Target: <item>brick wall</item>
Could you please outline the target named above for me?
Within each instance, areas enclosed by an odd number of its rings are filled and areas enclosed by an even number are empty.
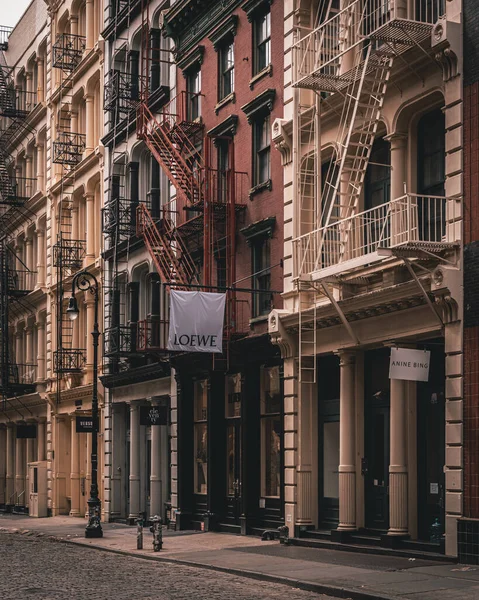
[[[9,37],[8,44],[8,50],[6,54],[6,58],[9,66],[14,66],[23,56],[23,61],[28,60],[32,53],[37,50],[35,45],[37,42],[36,37],[44,28],[44,36],[47,35],[46,25],[47,21],[47,6],[44,0],[34,0],[28,7]]]
[[[248,173],[250,184],[252,188],[252,128],[241,108],[267,89],[275,89],[276,93],[271,118],[271,125],[276,117],[283,117],[283,6],[281,2],[272,2],[271,7],[271,48],[273,69],[271,75],[267,75],[255,83],[254,88],[250,89],[253,59],[252,52],[252,24],[248,20],[246,13],[240,8],[233,11],[238,17],[237,33],[234,38],[234,82],[235,102],[226,104],[215,115],[215,107],[218,101],[218,55],[207,36],[199,42],[205,48],[201,68],[201,91],[203,95],[201,106],[201,114],[207,131],[224,121],[229,115],[235,115],[239,118],[234,138],[236,171]],[[283,256],[283,170],[280,153],[271,145],[271,168],[272,190],[264,190],[249,199],[246,193],[247,207],[244,216],[239,219],[238,230],[267,217],[276,216],[276,223],[271,244],[271,266],[278,264]],[[251,251],[243,235],[239,233],[236,239],[237,248],[236,271],[236,280],[241,280],[251,274]],[[282,290],[283,271],[281,267],[274,267],[271,273],[271,290]],[[184,76],[178,71],[178,92],[186,89]],[[275,294],[274,299],[274,306],[279,309],[282,305],[280,294]],[[250,279],[246,279],[239,285],[250,288]],[[267,330],[266,325],[259,325],[261,329]],[[214,167],[216,159],[214,155],[212,164]]]
[[[477,45],[479,34],[479,14],[475,0],[465,0],[463,5],[464,29],[464,206],[464,387],[464,517],[479,518],[479,319],[479,120],[479,49]]]

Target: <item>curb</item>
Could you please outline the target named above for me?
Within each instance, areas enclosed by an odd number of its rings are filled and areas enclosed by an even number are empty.
[[[24,530],[16,528],[10,528],[0,527],[0,533],[14,533],[31,536],[42,537],[54,541],[89,548],[123,556],[152,561],[182,565],[235,575],[261,581],[281,584],[290,587],[338,598],[352,600],[395,600],[390,596],[365,592],[345,587],[305,582],[287,577],[273,575],[242,569],[209,565],[192,561],[159,556],[137,554],[132,551],[110,548],[76,541],[76,538],[68,539],[32,530]]]

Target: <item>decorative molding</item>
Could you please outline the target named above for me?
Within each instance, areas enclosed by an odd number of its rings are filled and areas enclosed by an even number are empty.
[[[272,134],[271,139],[277,150],[281,153],[282,161],[282,166],[289,164],[292,160],[292,138],[291,133],[292,121],[288,121],[284,119],[278,118],[274,120],[272,127]],[[287,130],[289,127],[290,131]]]
[[[247,0],[241,7],[246,14],[249,22],[252,22],[256,14],[261,11],[267,11],[274,0]]]
[[[275,227],[276,221],[276,217],[268,217],[259,221],[257,221],[246,227],[240,229],[240,231],[246,239],[249,246],[251,243],[260,238],[271,238]]]
[[[273,180],[269,179],[264,182],[262,182],[251,188],[248,193],[251,201],[252,197],[264,191],[265,190],[271,191],[272,189],[272,181]]]
[[[257,82],[261,80],[268,75],[272,78],[273,72],[273,68],[272,64],[270,64],[254,75],[251,79],[249,83],[249,86],[251,90],[253,90]]]
[[[215,51],[217,52],[223,44],[227,41],[229,41],[236,36],[237,31],[238,19],[238,15],[233,14],[229,18],[210,34],[209,38],[213,45]]]
[[[205,47],[199,44],[194,50],[177,62],[177,66],[182,72],[184,77],[186,77],[189,70],[193,68],[201,66],[203,62]]]
[[[449,81],[458,75],[458,59],[456,54],[450,47],[446,47],[435,54],[435,59],[441,67],[443,72],[443,79],[445,83]]]
[[[220,137],[231,137],[235,136],[237,128],[237,124],[239,119],[237,115],[233,114],[229,116],[219,124],[207,132],[207,136],[215,138]]]
[[[220,100],[216,105],[214,109],[215,110],[215,114],[218,114],[221,109],[225,106],[231,103],[235,104],[236,99],[236,95],[233,91],[232,93]]]
[[[240,108],[245,114],[250,125],[255,119],[256,119],[264,116],[271,112],[273,108],[274,100],[276,96],[276,89],[270,88],[262,92],[251,101]]]

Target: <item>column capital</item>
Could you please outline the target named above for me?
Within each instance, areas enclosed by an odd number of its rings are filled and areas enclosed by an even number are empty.
[[[35,60],[38,65],[45,63],[44,62],[44,57],[42,55],[38,55],[40,56],[37,56]]]
[[[90,103],[88,102],[93,102],[94,98],[93,94],[86,93],[83,98],[85,102]]]
[[[355,351],[351,350],[340,350],[335,353],[339,358],[340,360],[340,366],[343,367],[349,365],[354,365],[356,361],[356,357],[357,353]]]
[[[407,133],[397,131],[390,134],[383,138],[390,143],[392,150],[396,148],[403,148],[406,144],[408,140],[408,136]]]

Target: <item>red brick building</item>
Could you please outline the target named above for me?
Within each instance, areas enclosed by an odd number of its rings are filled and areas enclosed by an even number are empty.
[[[174,56],[177,67],[177,88],[170,103],[152,125],[151,117],[143,137],[176,191],[169,205],[161,207],[166,219],[175,223],[178,264],[182,289],[227,292],[225,339],[223,355],[197,354],[174,355],[172,362],[176,375],[176,394],[172,385],[172,504],[171,519],[177,529],[192,528],[217,529],[247,533],[283,523],[282,426],[283,400],[282,362],[277,347],[271,344],[267,329],[267,316],[272,308],[281,308],[283,233],[283,185],[281,155],[272,148],[271,125],[283,112],[283,3],[266,0],[229,1],[223,2],[181,0],[163,13],[163,34],[174,40]],[[164,263],[158,270],[171,268]]]

